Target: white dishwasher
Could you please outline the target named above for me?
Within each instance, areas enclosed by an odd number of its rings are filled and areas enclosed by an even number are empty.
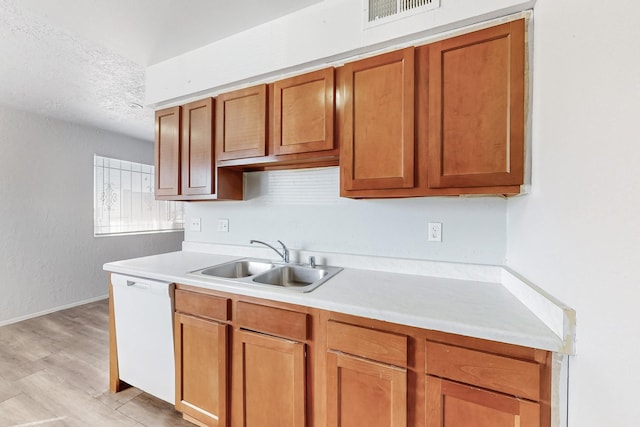
[[[119,378],[130,385],[175,405],[175,375],[173,329],[173,306],[174,284],[157,280],[112,274],[113,297],[117,350]]]

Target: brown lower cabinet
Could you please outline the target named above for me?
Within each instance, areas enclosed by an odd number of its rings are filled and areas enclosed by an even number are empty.
[[[266,304],[243,300],[235,302],[234,321],[233,388],[232,392],[233,406],[232,425],[246,427],[294,427],[307,425],[306,417],[307,373],[307,347],[305,342],[308,336],[308,315],[300,309]]]
[[[235,335],[237,346],[234,362],[237,366],[239,388],[235,398],[239,400],[242,410],[237,412],[232,425],[251,427],[293,427],[306,425],[306,357],[305,344],[277,337],[245,330],[238,330]]]
[[[176,368],[176,409],[184,414],[184,418],[197,424],[209,426],[226,426],[228,417],[228,382],[229,326],[225,323],[229,317],[229,300],[225,298],[181,290],[175,292],[175,306],[174,333]]]
[[[348,426],[357,425],[398,427],[407,425],[407,336],[335,321],[330,319],[327,324],[327,408],[328,426]]]
[[[427,376],[427,427],[454,427],[463,426],[486,427],[534,427],[541,426],[540,411],[540,404],[497,393],[467,385],[445,380],[435,377]]]
[[[406,369],[331,351],[327,355],[327,377],[328,399],[327,409],[328,425],[345,427],[360,425],[385,427],[386,426],[398,427],[407,425],[407,376]]]
[[[208,290],[177,284],[176,289],[176,312],[175,321],[177,410],[183,412],[185,418],[201,426],[289,426],[332,427],[336,426],[413,427],[551,427],[551,352],[389,323],[317,309]]]
[[[228,326],[217,322],[209,321],[180,313],[176,313],[175,320],[175,336],[177,365],[181,368],[177,371],[177,380],[176,409],[182,412],[186,417],[199,421],[209,426],[222,426],[226,425],[227,378]]]

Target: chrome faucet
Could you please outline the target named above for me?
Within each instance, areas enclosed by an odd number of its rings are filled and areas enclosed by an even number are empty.
[[[264,245],[270,248],[276,252],[283,260],[286,264],[290,262],[290,257],[289,250],[282,241],[278,240],[278,242],[282,247],[283,250],[282,253],[277,249],[271,245],[262,241],[256,240],[250,240],[250,244],[257,243]]]

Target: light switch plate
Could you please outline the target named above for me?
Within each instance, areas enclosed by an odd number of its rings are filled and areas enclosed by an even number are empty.
[[[218,219],[217,226],[218,233],[219,232],[229,232],[229,219]]]

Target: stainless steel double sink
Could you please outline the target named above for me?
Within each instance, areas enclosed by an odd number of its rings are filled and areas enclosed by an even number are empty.
[[[230,280],[236,282],[275,287],[280,287],[301,292],[310,292],[343,270],[341,267],[325,266],[313,266],[299,264],[274,262],[267,260],[246,258],[196,270],[190,273],[197,276]]]

